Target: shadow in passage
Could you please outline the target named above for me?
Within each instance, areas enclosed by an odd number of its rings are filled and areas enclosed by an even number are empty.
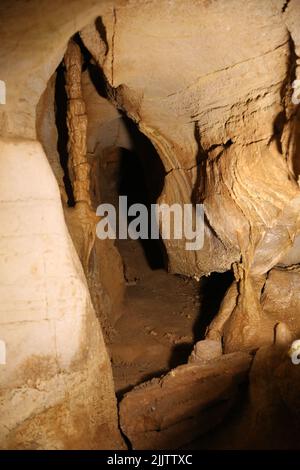
[[[290,162],[290,166],[293,174],[291,176],[297,180],[300,174],[300,107],[296,100],[300,99],[299,92],[299,88],[295,88],[297,60],[297,56],[293,39],[290,36],[289,41],[289,51],[287,75],[283,83],[280,91],[281,101],[283,109],[278,114],[274,120],[273,125],[273,136],[271,140],[275,140],[278,152],[282,155],[287,152],[289,154]],[[285,142],[285,148],[283,148],[283,135],[287,124],[290,128],[287,140],[284,136]]]
[[[176,368],[177,366],[181,365],[186,364],[191,353],[193,351],[194,343],[182,343],[175,346],[172,351],[170,360],[169,365],[170,369]]]
[[[63,180],[68,200],[68,206],[73,207],[75,203],[71,179],[69,172],[68,132],[67,121],[67,100],[68,100],[66,91],[65,70],[64,64],[61,62],[56,71],[55,94],[55,120],[58,138],[57,139],[57,149],[60,161],[60,164],[63,170]]]
[[[293,148],[292,155],[291,160],[292,158],[292,168],[296,179],[298,179],[300,175],[300,105],[298,105],[295,111],[295,113],[292,119],[291,130],[291,135],[290,139],[292,139],[292,144]]]
[[[150,140],[143,134],[139,130],[136,124],[123,114],[123,120],[129,133],[133,148],[133,152],[122,148],[122,153],[120,171],[119,194],[127,196],[128,200],[128,206],[138,203],[146,206],[148,210],[148,239],[139,239],[149,266],[152,270],[165,268],[167,264],[167,257],[165,248],[161,239],[156,240],[150,238],[151,208],[151,204],[155,204],[163,189],[165,176],[165,169],[157,152]],[[135,217],[128,217],[129,224]]]
[[[169,365],[171,369],[186,363],[191,353],[196,342],[205,339],[205,335],[207,328],[218,312],[222,301],[228,289],[234,280],[234,277],[232,271],[228,271],[224,273],[213,273],[208,277],[202,278],[200,282],[200,297],[201,301],[199,314],[193,328],[194,340],[192,343],[182,343],[175,346],[172,351]]]
[[[217,314],[226,292],[234,280],[233,272],[231,270],[223,273],[214,272],[210,276],[202,278],[200,282],[200,296],[201,300],[199,316],[194,326],[194,338],[195,342],[199,341],[204,339],[207,328]]]

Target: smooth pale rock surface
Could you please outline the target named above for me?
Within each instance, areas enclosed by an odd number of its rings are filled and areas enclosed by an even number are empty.
[[[66,49],[67,43],[71,36],[99,15],[107,8],[111,7],[111,2],[104,0],[100,2],[93,0],[88,0],[83,3],[81,0],[73,0],[66,2],[59,0],[55,0],[50,4],[47,0],[37,1],[12,3],[6,0],[1,2],[0,9],[0,37],[5,53],[1,54],[0,61],[1,79],[6,82],[7,97],[5,106],[1,106],[0,113],[0,134],[7,136],[19,136],[27,138],[36,138],[35,121],[35,110],[41,95],[45,89],[48,81],[61,61]]]
[[[0,140],[1,173],[0,178],[0,208],[1,216],[0,239],[0,292],[1,298],[0,337],[6,344],[6,364],[1,366],[0,401],[0,448],[89,448],[122,447],[122,441],[117,428],[116,406],[110,365],[100,328],[93,309],[82,268],[65,225],[58,187],[41,146],[38,142],[21,140],[10,141]]]

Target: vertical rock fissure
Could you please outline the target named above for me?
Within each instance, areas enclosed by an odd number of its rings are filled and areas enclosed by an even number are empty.
[[[285,1],[282,7],[282,13],[284,13],[287,9],[290,2],[290,0],[285,0]]]
[[[282,111],[277,116],[274,121],[274,132],[273,137],[276,141],[278,150],[286,159],[290,167],[291,177],[294,177],[294,170],[292,162],[289,162],[289,149],[292,136],[290,135],[287,142],[285,142],[284,137],[285,130],[287,125],[293,117],[295,113],[295,107],[291,105],[292,88],[292,84],[296,77],[296,62],[297,58],[295,49],[295,45],[290,32],[287,30],[289,41],[288,40],[289,48],[289,53],[286,76],[283,82],[280,93],[281,99]]]
[[[67,199],[68,206],[72,207],[75,205],[73,189],[69,171],[68,135],[67,118],[67,95],[65,87],[65,68],[63,62],[62,62],[57,69],[56,73],[55,90],[55,122],[57,130],[57,148],[60,164],[63,171],[63,181]]]
[[[114,62],[115,46],[116,28],[117,21],[116,8],[114,8],[113,11],[113,28],[112,43],[112,47],[111,66],[111,82],[113,88],[114,86]]]

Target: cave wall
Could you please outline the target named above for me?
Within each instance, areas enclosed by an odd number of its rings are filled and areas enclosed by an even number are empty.
[[[233,268],[236,280],[229,293],[224,314],[211,325],[208,333],[213,337],[222,336],[226,352],[252,348],[273,341],[276,322],[288,321],[278,307],[275,319],[263,314],[266,309],[263,295],[267,274],[278,264],[288,268],[299,263],[299,191],[297,167],[299,158],[299,107],[293,101],[293,81],[299,78],[299,37],[296,25],[299,18],[299,1],[257,1],[218,1],[190,2],[188,8],[181,2],[150,2],[141,3],[134,1],[118,6],[101,18],[106,30],[99,38],[96,25],[91,24],[79,32],[82,40],[102,69],[110,86],[110,99],[133,119],[156,147],[166,170],[165,185],[158,202],[203,202],[206,216],[204,248],[196,252],[184,250],[185,240],[165,241],[170,271],[199,278],[214,271],[221,272]],[[293,328],[294,332],[299,331],[299,322],[296,318],[297,327]]]
[[[184,240],[166,242],[171,271],[200,276],[213,271],[226,271],[240,256],[242,248],[237,236],[249,240],[249,223],[259,227],[259,237],[264,229],[271,225],[284,205],[298,192],[298,186],[290,179],[282,154],[288,160],[290,151],[281,142],[281,135],[286,128],[288,100],[297,56],[297,43],[295,29],[295,16],[300,10],[292,0],[283,14],[284,2],[271,0],[263,2],[255,0],[246,3],[238,0],[190,2],[188,8],[184,2],[130,2],[122,6],[116,6],[113,11],[102,17],[106,35],[100,40],[106,47],[99,47],[99,37],[90,25],[81,32],[82,39],[103,69],[107,79],[113,89],[112,94],[118,106],[122,107],[156,146],[167,173],[164,190],[160,198],[161,202],[204,202],[207,220],[204,250],[187,253],[183,247]],[[259,201],[245,202],[249,195],[254,201],[260,193]],[[276,130],[276,122],[285,116],[282,124]],[[238,176],[232,173],[238,161]],[[265,188],[260,186],[265,178]]]
[[[94,312],[83,271],[65,224],[58,187],[41,145],[36,141],[1,140],[1,312],[0,335],[7,347],[7,364],[1,366],[1,395],[0,446],[4,448],[61,448],[122,446],[117,429],[116,405],[109,361],[99,325]]]
[[[7,90],[6,103],[0,107],[1,163],[0,192],[1,218],[1,306],[0,335],[6,345],[7,364],[1,366],[0,393],[0,448],[62,449],[67,448],[124,448],[118,428],[117,409],[110,363],[99,323],[95,314],[83,269],[66,226],[61,199],[63,187],[54,177],[53,170],[61,183],[60,167],[51,168],[41,145],[36,139],[36,107],[48,82],[62,58],[70,37],[102,11],[97,2],[43,2],[0,2],[1,44],[5,52],[0,59],[1,79],[5,81]],[[56,149],[52,146],[48,159],[55,160]],[[56,134],[52,124],[47,130]]]

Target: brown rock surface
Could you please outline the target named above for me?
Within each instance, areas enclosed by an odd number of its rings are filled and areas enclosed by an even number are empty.
[[[120,421],[122,430],[129,439],[134,449],[154,449],[168,448],[175,449],[183,446],[200,435],[205,433],[220,423],[233,404],[238,390],[238,385],[246,379],[251,362],[251,356],[243,353],[232,353],[221,357],[206,364],[200,364],[196,363],[184,365],[174,369],[161,379],[155,379],[134,389],[123,398],[120,405]]]

